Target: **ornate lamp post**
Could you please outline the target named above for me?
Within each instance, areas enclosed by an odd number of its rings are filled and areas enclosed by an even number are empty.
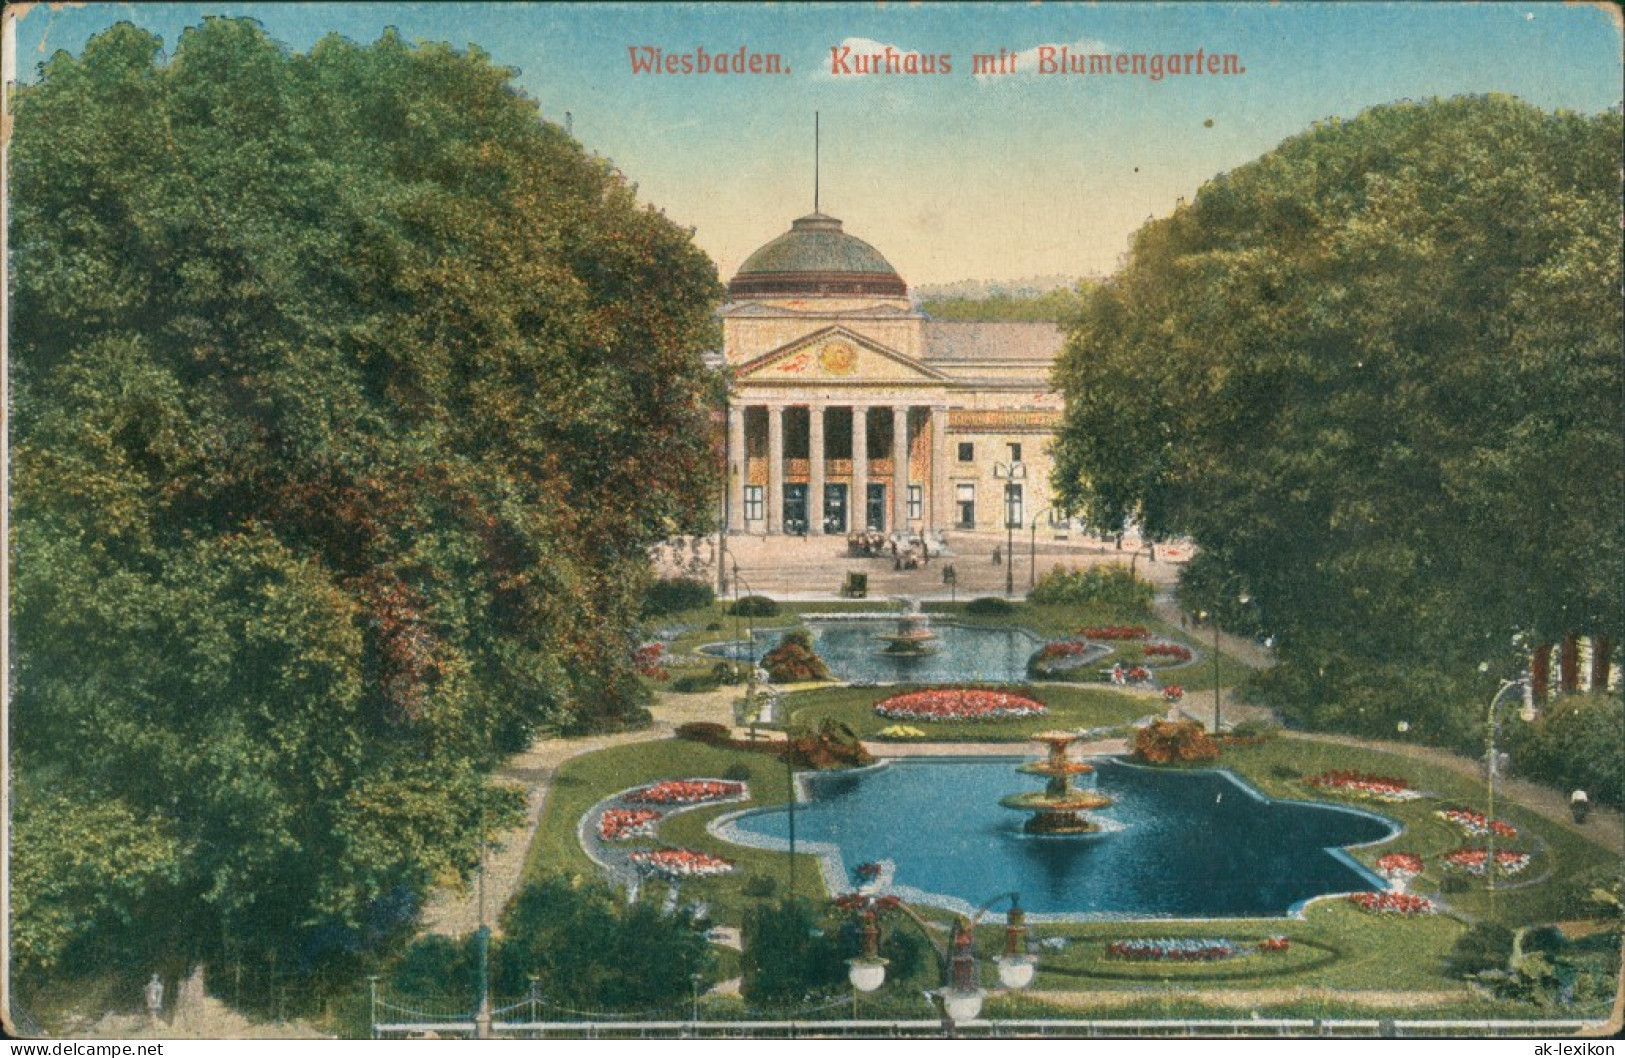
[[[1487,711],[1486,730],[1487,753],[1486,758],[1487,801],[1486,820],[1486,853],[1485,866],[1489,911],[1489,918],[1493,921],[1495,917],[1495,879],[1496,869],[1495,846],[1495,780],[1499,764],[1496,747],[1497,723],[1497,711],[1502,700],[1510,690],[1525,687],[1527,676],[1509,680],[1504,680],[1491,700]]]
[[[1006,597],[1013,595],[1013,532],[1020,520],[1016,515],[1015,498],[1016,481],[1026,478],[1026,466],[1017,459],[1008,463],[996,462],[994,466],[994,477],[1005,479],[1004,495],[1007,536],[1005,551],[1006,577]]]
[[[896,897],[873,897],[855,894],[838,901],[839,905],[858,912],[862,922],[862,954],[849,961],[849,981],[856,992],[874,992],[884,985],[887,961],[879,955],[880,932],[878,918],[880,911],[900,910],[921,929],[937,953],[944,976],[944,986],[936,993],[950,1026],[978,1018],[986,998],[973,949],[975,925],[989,908],[1006,898],[1012,903],[1007,915],[1004,952],[995,961],[1001,986],[1009,990],[1020,990],[1031,983],[1036,973],[1036,960],[1026,952],[1025,912],[1019,905],[1019,893],[1011,892],[998,895],[987,902],[970,917],[960,916],[954,926],[948,946],[943,946],[920,915]]]
[[[1222,733],[1221,720],[1220,632],[1216,615],[1204,610],[1198,612],[1198,618],[1205,621],[1211,620],[1213,635],[1214,703],[1214,715],[1213,732],[1216,737]],[[1252,601],[1249,594],[1244,593],[1239,596],[1237,601],[1244,606]]]

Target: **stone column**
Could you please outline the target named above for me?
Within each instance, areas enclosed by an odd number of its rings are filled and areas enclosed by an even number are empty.
[[[949,461],[947,434],[948,411],[946,407],[932,407],[931,412],[931,436],[932,440],[929,512],[929,524],[934,530],[945,531],[951,522],[951,499],[949,495],[950,486],[948,477]]]
[[[731,403],[728,410],[727,473],[727,527],[730,532],[737,533],[744,531],[744,488],[746,477],[745,406]]]
[[[784,449],[783,438],[783,406],[769,404],[767,408],[768,420],[768,477],[766,503],[767,522],[766,531],[769,535],[782,532],[783,524]]]
[[[892,531],[903,532],[908,529],[907,504],[908,460],[908,405],[892,405],[893,433],[893,470]]]
[[[853,434],[852,439],[852,479],[848,523],[850,531],[861,532],[867,530],[867,496],[869,456],[867,446],[867,407],[854,405],[852,409]]]
[[[811,403],[808,408],[809,434],[809,478],[807,503],[809,535],[818,535],[824,532],[825,445],[824,426],[825,406],[819,403]]]

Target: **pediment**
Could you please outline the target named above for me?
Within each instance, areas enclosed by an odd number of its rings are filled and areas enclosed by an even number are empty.
[[[821,383],[871,383],[944,382],[948,377],[909,357],[842,326],[831,326],[800,338],[741,365],[738,372],[738,379],[761,382],[814,381]]]

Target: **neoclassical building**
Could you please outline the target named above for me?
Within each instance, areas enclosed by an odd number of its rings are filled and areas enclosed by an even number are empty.
[[[843,231],[840,220],[814,211],[751,255],[731,281],[724,309],[724,361],[733,378],[727,421],[727,523],[731,533],[847,533],[860,530],[927,532],[1032,526],[1034,519],[1061,520],[1050,507],[1050,450],[1062,405],[1048,378],[1063,337],[1051,323],[941,321],[913,309],[905,282],[873,246]]]

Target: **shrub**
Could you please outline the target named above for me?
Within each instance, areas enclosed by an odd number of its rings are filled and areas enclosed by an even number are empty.
[[[1512,955],[1514,936],[1512,930],[1496,922],[1481,921],[1473,924],[1457,941],[1447,959],[1447,969],[1455,976],[1460,977],[1506,968]]]
[[[1159,764],[1211,760],[1219,757],[1219,747],[1199,723],[1155,721],[1135,734],[1133,757],[1146,762]]]
[[[828,769],[864,766],[873,763],[873,758],[850,727],[832,718],[825,718],[816,730],[797,730],[789,732],[784,758],[793,766],[816,769]]]
[[[969,602],[964,609],[966,613],[973,616],[991,617],[1008,616],[1015,613],[1015,606],[1007,600],[996,597],[980,597]]]
[[[790,683],[830,679],[830,673],[824,662],[811,648],[811,638],[805,631],[797,630],[788,633],[782,638],[780,644],[762,657],[762,666],[773,683]]]
[[[1128,567],[1117,563],[1080,570],[1057,567],[1041,577],[1029,596],[1031,602],[1047,605],[1105,605],[1115,610],[1140,614],[1149,613],[1155,592],[1153,584],[1140,578]]]
[[[715,602],[715,593],[709,584],[694,578],[677,577],[653,581],[647,590],[644,601],[643,610],[646,616],[662,616],[710,606]]]
[[[704,693],[716,690],[720,685],[713,670],[709,672],[697,673],[692,672],[679,676],[671,682],[669,690],[680,693]]]
[[[780,611],[779,603],[769,597],[758,595],[749,595],[736,600],[729,608],[728,612],[732,615],[747,617],[773,617],[778,615]]]
[[[492,983],[497,995],[517,995],[527,991],[529,974],[538,974],[542,990],[553,1003],[599,1010],[638,1009],[669,1004],[691,996],[691,975],[704,973],[714,964],[715,954],[703,935],[707,923],[688,912],[664,913],[658,899],[627,904],[620,893],[606,884],[552,875],[528,884],[512,899],[502,917],[502,937],[493,954]]]
[[[743,922],[742,995],[752,1003],[787,1003],[803,1001],[808,995],[840,989],[845,985],[847,969],[836,933],[822,930],[810,904],[804,899],[787,899],[775,905],[758,904],[747,910]]]
[[[1249,719],[1234,725],[1230,730],[1233,735],[1240,738],[1266,740],[1273,738],[1278,734],[1279,729],[1276,725],[1264,720]]]
[[[760,875],[754,874],[747,877],[742,886],[742,891],[745,896],[755,898],[770,898],[776,894],[778,887],[778,879],[770,875]]]
[[[731,729],[722,724],[703,721],[691,721],[679,725],[675,731],[676,738],[713,745],[727,742],[731,737]]]
[[[1517,727],[1510,751],[1518,773],[1564,790],[1585,789],[1592,803],[1625,807],[1625,756],[1618,751],[1625,742],[1625,711],[1618,697],[1600,694],[1566,695],[1550,702],[1531,725]]]
[[[730,764],[723,772],[721,776],[725,779],[738,782],[746,782],[752,779],[752,769],[747,765],[741,762]]]

